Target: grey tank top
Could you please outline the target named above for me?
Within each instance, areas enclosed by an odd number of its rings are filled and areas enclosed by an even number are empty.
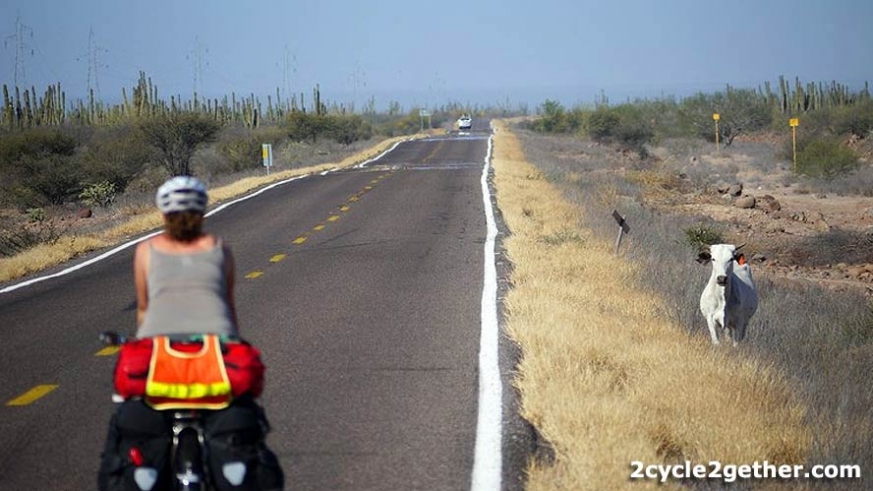
[[[238,334],[226,299],[225,254],[220,241],[210,250],[186,254],[170,254],[150,247],[150,264],[147,274],[148,304],[143,320],[137,332],[137,338],[175,334],[217,334],[234,336]]]

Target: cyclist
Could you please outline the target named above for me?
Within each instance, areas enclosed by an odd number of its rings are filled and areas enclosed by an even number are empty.
[[[202,230],[208,197],[205,185],[191,176],[176,176],[167,181],[157,190],[156,203],[163,217],[163,232],[139,244],[134,255],[134,278],[137,306],[137,338],[165,336],[216,334],[225,339],[239,338],[238,323],[233,293],[235,276],[233,255],[229,247],[219,238]],[[99,490],[129,489],[132,474],[130,450],[135,445],[139,453],[152,452],[151,459],[163,462],[167,459],[171,421],[169,413],[153,409],[141,398],[124,400],[112,418],[98,476]],[[269,427],[262,409],[251,396],[243,396],[233,400],[230,406],[207,414],[204,419],[206,437],[215,436],[213,455],[224,451],[248,454],[253,468],[245,486],[232,489],[283,489],[284,477],[275,455],[263,443]],[[169,483],[164,471],[156,490]],[[220,489],[220,479],[213,470],[214,484]]]
[[[203,231],[204,215],[208,199],[205,186],[194,177],[180,176],[169,180],[158,189],[156,203],[163,216],[165,232],[137,245],[134,262],[134,270],[137,304],[137,337],[149,337],[157,335],[202,334],[238,335],[237,320],[233,294],[234,284],[234,263],[231,251],[220,239]]]

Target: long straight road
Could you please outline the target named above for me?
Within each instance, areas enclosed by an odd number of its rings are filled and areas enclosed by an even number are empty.
[[[486,133],[406,142],[364,167],[291,181],[227,208],[207,219],[208,230],[222,237],[233,248],[237,263],[237,299],[242,335],[261,348],[268,368],[266,390],[262,400],[273,429],[267,440],[281,460],[291,490],[454,490],[470,488],[477,425],[478,369],[486,223],[481,182],[488,145]],[[76,272],[0,294],[0,490],[42,489],[79,491],[94,488],[101,445],[113,406],[109,399],[114,356],[101,354],[97,334],[107,328],[133,333],[135,311],[131,247]]]

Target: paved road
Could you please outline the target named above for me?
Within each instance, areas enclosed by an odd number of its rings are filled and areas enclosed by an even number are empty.
[[[488,145],[487,134],[471,133],[403,143],[380,159],[362,168],[291,181],[234,205],[208,218],[207,229],[225,238],[235,251],[238,277],[237,300],[243,335],[262,348],[269,372],[263,404],[274,429],[267,440],[280,457],[291,489],[330,490],[469,490],[477,423],[478,364],[486,223],[480,182]],[[130,248],[79,271],[1,295],[0,302],[0,490],[40,489],[57,491],[93,489],[99,454],[112,406],[109,400],[113,356],[101,356],[96,334],[107,328],[130,332],[135,321]]]

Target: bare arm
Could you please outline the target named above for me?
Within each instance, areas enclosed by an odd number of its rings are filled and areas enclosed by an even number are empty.
[[[134,263],[134,277],[136,294],[137,308],[136,318],[137,326],[141,325],[148,305],[148,295],[147,274],[150,256],[148,241],[138,244],[135,252]]]
[[[234,324],[239,330],[239,326],[235,304],[234,287],[235,289],[235,261],[232,252],[228,246],[224,245],[225,265],[226,291],[226,299],[229,307],[231,318]]]

